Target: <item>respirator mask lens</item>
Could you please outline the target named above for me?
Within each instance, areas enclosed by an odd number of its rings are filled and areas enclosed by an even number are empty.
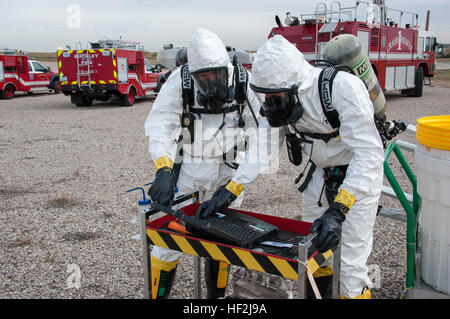
[[[262,104],[261,110],[261,114],[267,118],[270,126],[274,127],[278,127],[297,122],[303,114],[304,110],[297,95],[298,87],[294,85],[290,88],[277,89],[259,88],[250,83],[250,87],[257,93],[265,94],[265,100]]]
[[[267,94],[265,100],[265,101],[262,106],[265,112],[275,113],[279,113],[281,115],[285,113],[290,111],[292,105],[288,92],[280,92],[282,93],[271,94]]]
[[[193,72],[192,76],[196,85],[198,89],[201,94],[208,98],[225,99],[227,95],[228,89],[228,76],[227,67],[222,67],[220,68],[214,68]]]
[[[286,122],[283,121],[288,118],[295,105],[295,100],[293,96],[290,92],[285,91],[280,93],[268,94],[266,96],[265,101],[262,105],[263,110],[271,125],[276,127],[281,126]]]

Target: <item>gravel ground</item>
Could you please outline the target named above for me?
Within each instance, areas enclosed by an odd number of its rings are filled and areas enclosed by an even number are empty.
[[[148,154],[148,140],[144,135],[143,124],[152,104],[150,99],[138,101],[132,108],[115,106],[115,102],[97,102],[90,108],[76,108],[67,96],[42,93],[29,96],[20,93],[12,100],[0,100],[0,298],[144,298],[140,243],[130,237],[138,233],[138,225],[128,222],[136,216],[136,203],[139,193],[125,193],[128,189],[148,183],[154,175],[153,164]],[[406,231],[405,223],[379,216],[375,225],[373,250],[368,263],[380,271],[380,286],[372,290],[374,299],[400,298],[404,284],[405,237]],[[299,170],[288,163],[284,147],[281,162],[277,175],[263,175],[246,190],[242,209],[293,218],[301,214],[300,195],[293,182]],[[450,91],[440,83],[425,87],[423,98],[409,98],[396,94],[387,95],[388,115],[390,119],[404,119],[414,124],[419,117],[450,113]],[[172,294],[173,298],[192,298],[192,256],[183,256]],[[407,181],[400,171],[399,165],[392,160],[393,169],[405,191],[412,193]],[[81,276],[80,289],[67,283],[74,270],[79,269]],[[393,207],[401,207],[397,201],[383,196],[381,204]],[[405,153],[406,158],[414,170],[413,155]],[[416,138],[404,134],[401,139],[414,143]]]

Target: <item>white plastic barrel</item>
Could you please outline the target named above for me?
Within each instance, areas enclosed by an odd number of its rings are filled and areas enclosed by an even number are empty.
[[[419,222],[420,231],[419,238],[421,260],[420,269],[422,280],[438,291],[450,294],[450,218],[450,115],[419,118],[418,123],[416,137],[419,143],[415,153],[415,159],[417,175],[418,192],[421,197],[421,204]]]

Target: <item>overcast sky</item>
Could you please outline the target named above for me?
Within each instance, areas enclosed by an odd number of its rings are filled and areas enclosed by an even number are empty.
[[[103,38],[118,39],[121,35],[123,39],[141,42],[147,51],[159,51],[164,43],[172,43],[176,46],[185,46],[192,32],[201,27],[209,29],[219,35],[225,44],[245,50],[255,50],[266,40],[271,28],[275,26],[274,16],[278,14],[283,22],[287,11],[295,15],[313,13],[317,3],[325,2],[330,10],[331,1],[251,0],[126,0],[43,0],[35,1],[13,0],[0,0],[1,15],[0,20],[0,48],[13,48],[31,51],[54,51],[59,47],[70,45],[74,48],[79,40],[85,48],[89,41],[94,42]],[[416,12],[419,16],[419,24],[424,30],[427,10],[431,10],[430,29],[438,35],[438,42],[450,43],[450,0],[387,0],[387,6],[394,9]],[[355,1],[341,0],[342,7],[354,6]],[[361,4],[358,14],[362,17],[366,7]],[[402,22],[411,21],[411,16],[403,15]],[[398,19],[398,12],[392,17]]]

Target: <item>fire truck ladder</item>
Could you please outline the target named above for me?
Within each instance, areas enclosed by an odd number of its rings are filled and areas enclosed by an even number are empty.
[[[315,18],[317,18],[322,15],[325,19],[324,23],[326,23],[327,7],[325,3],[318,3],[316,6],[314,16],[315,14]],[[315,53],[316,59],[320,59],[319,52],[319,48],[318,39],[319,31],[318,27],[319,25],[318,20],[315,24],[316,29],[315,36],[316,36],[315,41]],[[320,11],[320,9],[322,6],[322,11]]]
[[[321,2],[317,4],[315,9],[314,14],[301,15],[301,19],[303,20],[303,17],[310,16],[315,20],[315,25],[316,29],[315,36],[315,53],[316,59],[322,59],[323,52],[318,40],[319,40],[319,35],[323,33],[330,33],[331,39],[334,35],[334,31],[339,22],[346,21],[352,21],[352,11],[349,10],[353,9],[356,10],[356,7],[342,8],[340,1],[331,1],[331,9],[328,9],[326,4]],[[347,14],[350,16],[345,21],[342,17],[343,14]],[[364,2],[358,0],[356,6],[358,6],[360,2]],[[319,25],[320,23],[324,23],[320,26]]]
[[[91,86],[90,67],[91,60],[88,49],[87,51],[86,49],[86,58],[87,68],[87,72],[84,72],[80,71],[80,53],[77,54],[77,84],[80,90],[83,90],[82,86],[86,86],[82,84],[81,78],[83,77],[87,77],[87,86],[88,86],[90,91],[94,91],[93,90]]]

